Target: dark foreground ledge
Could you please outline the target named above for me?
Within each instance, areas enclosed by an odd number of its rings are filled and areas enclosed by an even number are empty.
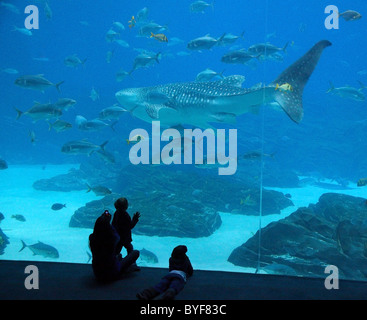
[[[90,264],[82,264],[24,261],[8,261],[0,260],[0,300],[136,300],[136,293],[150,285],[154,285],[163,276],[167,273],[167,269],[142,267],[141,271],[128,274],[118,281],[102,284],[95,281]],[[188,280],[186,287],[176,298],[176,300],[290,300],[336,300],[342,299],[365,300],[367,296],[367,282],[339,280],[339,289],[327,290],[324,285],[324,279],[271,275],[224,272],[195,270],[192,278]],[[24,269],[29,265],[36,265],[39,271],[39,289],[26,290],[24,282],[27,276]]]

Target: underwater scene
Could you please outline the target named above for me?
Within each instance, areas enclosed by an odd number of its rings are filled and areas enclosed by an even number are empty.
[[[138,266],[167,268],[172,249],[178,245],[186,245],[194,269],[317,277],[326,277],[325,268],[331,265],[337,267],[340,278],[367,281],[367,80],[366,1],[275,1],[212,0],[113,1],[51,0],[15,1],[0,1],[0,85],[1,95],[0,142],[0,259],[79,263],[92,264],[88,240],[96,220],[105,210],[115,213],[114,203],[120,196],[128,199],[130,216],[140,212],[140,220],[132,230],[132,246],[140,252]]]

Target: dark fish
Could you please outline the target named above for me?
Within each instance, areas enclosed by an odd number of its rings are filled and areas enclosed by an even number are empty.
[[[359,13],[353,10],[348,10],[344,12],[339,14],[339,16],[344,18],[347,21],[351,21],[358,20],[362,18],[362,15]]]
[[[19,221],[24,222],[26,221],[25,217],[22,215],[18,214],[16,215],[12,215],[11,218],[13,218]]]
[[[282,48],[277,47],[269,43],[261,43],[250,46],[248,50],[251,54],[256,55],[264,55],[266,56],[271,55],[280,51],[286,52],[286,49],[288,45],[288,41]]]
[[[221,38],[217,39],[213,38],[208,34],[207,35],[192,40],[188,43],[187,48],[190,50],[208,50],[212,48],[214,46],[221,41],[223,36]]]
[[[152,263],[158,263],[158,257],[152,252],[144,248],[140,250],[140,259],[145,262]]]
[[[54,104],[56,108],[63,110],[67,110],[69,107],[73,106],[76,102],[75,100],[68,98],[61,98]]]
[[[262,55],[260,54],[255,55],[243,49],[238,50],[234,51],[228,53],[223,56],[222,56],[221,60],[223,63],[234,64],[245,64],[247,63],[254,58],[258,58]]]
[[[52,127],[56,132],[59,132],[67,130],[72,128],[72,124],[69,123],[65,121],[58,119],[53,123],[49,123],[49,129],[50,131]]]
[[[52,205],[51,209],[57,211],[57,210],[61,210],[62,208],[66,207],[66,204],[56,203]]]
[[[104,196],[112,193],[112,191],[106,187],[102,186],[98,186],[92,187],[88,185],[87,184],[88,188],[87,193],[91,191],[92,191],[98,196]]]
[[[60,117],[62,115],[62,111],[50,103],[44,104],[37,103],[28,110],[24,112],[15,108],[17,115],[16,120],[17,120],[23,115],[27,115],[33,119],[33,121],[37,121],[43,119],[47,120]]]
[[[0,170],[3,170],[8,168],[8,166],[5,160],[1,159],[0,160]]]
[[[25,75],[20,77],[15,80],[15,84],[19,86],[24,88],[43,91],[47,88],[51,86],[55,86],[58,91],[60,92],[60,85],[65,82],[64,81],[54,84],[52,83],[48,80],[43,77],[43,73],[38,75]]]
[[[0,223],[3,219],[4,220],[5,217],[4,216],[0,211]]]
[[[284,196],[289,199],[293,198],[292,197],[292,195],[288,193],[287,192]]]
[[[22,248],[18,251],[20,252],[25,248],[27,247],[32,251],[34,255],[40,255],[46,258],[58,258],[59,256],[58,250],[55,248],[51,246],[46,244],[39,241],[39,242],[32,245],[27,245],[22,239]]]
[[[160,52],[156,54],[140,53],[134,60],[133,67],[131,71],[128,73],[130,74],[137,69],[144,67],[147,67],[153,64],[155,63],[153,62],[159,63],[159,61],[161,57],[162,54]]]
[[[82,140],[72,141],[65,143],[62,147],[61,152],[69,154],[87,154],[89,155],[96,151],[100,150],[104,150],[104,146],[109,142],[107,141],[100,145],[96,145],[84,139]]]

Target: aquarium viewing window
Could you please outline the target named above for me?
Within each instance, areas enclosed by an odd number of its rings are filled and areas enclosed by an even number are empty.
[[[132,247],[140,252],[138,266],[166,268],[173,248],[185,244],[194,269],[325,278],[331,274],[341,279],[367,280],[367,143],[364,137],[367,130],[367,108],[365,96],[367,79],[365,29],[365,2],[360,0],[348,5],[326,1],[309,2],[303,1],[185,1],[117,3],[111,0],[86,6],[82,1],[18,1],[0,1],[1,54],[0,79],[2,100],[0,167],[0,259],[91,264],[92,256],[88,240],[97,218],[106,210],[114,214],[114,202],[121,197],[128,199],[128,214],[140,213],[140,219],[132,230]]]

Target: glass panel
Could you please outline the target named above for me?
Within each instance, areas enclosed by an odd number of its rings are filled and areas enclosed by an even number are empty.
[[[339,7],[340,18],[328,2],[307,3],[303,1],[261,2],[225,1],[158,2],[137,1],[130,3],[119,3],[110,0],[86,6],[83,1],[38,1],[31,7],[24,1],[0,3],[1,52],[0,79],[2,101],[0,171],[0,255],[0,259],[91,263],[91,253],[88,240],[97,218],[107,209],[114,215],[116,199],[127,197],[130,218],[138,211],[142,215],[132,231],[133,247],[141,252],[138,265],[166,268],[174,246],[184,244],[195,269],[283,274],[325,278],[325,266],[332,265],[338,267],[340,278],[366,280],[366,204],[365,85],[367,72],[364,63],[366,51],[359,14],[364,8],[362,0],[353,2],[353,8]]]

